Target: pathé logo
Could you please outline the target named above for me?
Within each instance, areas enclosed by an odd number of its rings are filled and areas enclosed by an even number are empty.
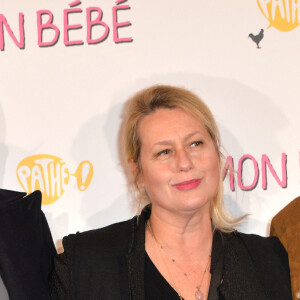
[[[86,190],[90,184],[93,176],[93,165],[88,161],[82,161],[76,170],[75,173],[71,174],[65,162],[60,158],[56,156],[45,154],[40,154],[27,157],[20,162],[17,168],[17,178],[23,189],[28,193],[30,193],[37,189],[41,190],[43,197],[42,204],[47,205],[54,202],[60,198],[68,186],[71,176],[74,176],[77,180],[77,185],[79,190],[82,191]]]
[[[258,5],[260,10],[264,16],[269,22],[268,28],[273,27],[281,31],[287,32],[292,30],[299,26],[300,18],[300,0],[257,0]]]

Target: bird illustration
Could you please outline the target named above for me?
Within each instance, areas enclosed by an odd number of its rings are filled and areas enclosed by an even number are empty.
[[[254,42],[256,43],[258,49],[259,48],[259,49],[262,47],[259,47],[259,44],[263,38],[264,36],[264,31],[265,30],[261,29],[258,35],[253,35],[251,32],[248,37],[248,38],[250,37],[253,41]]]

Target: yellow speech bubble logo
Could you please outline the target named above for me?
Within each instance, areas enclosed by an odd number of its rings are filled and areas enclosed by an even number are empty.
[[[299,26],[300,16],[300,0],[257,0],[258,5],[260,10],[265,17],[269,22],[268,28],[273,27],[280,31],[287,32],[292,30]]]
[[[93,165],[88,161],[81,162],[75,173],[71,174],[65,162],[59,157],[47,154],[36,155],[30,156],[22,160],[17,167],[17,177],[20,184],[27,193],[31,193],[35,190],[40,190],[42,193],[42,204],[47,205],[56,201],[60,198],[67,188],[71,176],[75,176],[77,180],[78,189],[82,191],[86,190],[90,184],[93,176]]]

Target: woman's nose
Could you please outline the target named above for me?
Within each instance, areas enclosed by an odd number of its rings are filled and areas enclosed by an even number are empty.
[[[185,149],[181,149],[183,150],[178,151],[176,155],[176,157],[177,171],[181,172],[185,172],[188,171],[193,168],[193,163],[189,154]]]

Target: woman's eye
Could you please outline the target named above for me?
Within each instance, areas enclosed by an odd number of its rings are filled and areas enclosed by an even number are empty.
[[[191,143],[191,147],[198,147],[198,146],[203,144],[203,142],[201,141],[195,141]]]
[[[170,150],[169,149],[165,149],[157,153],[156,157],[157,155],[157,157],[166,155],[170,153]]]

